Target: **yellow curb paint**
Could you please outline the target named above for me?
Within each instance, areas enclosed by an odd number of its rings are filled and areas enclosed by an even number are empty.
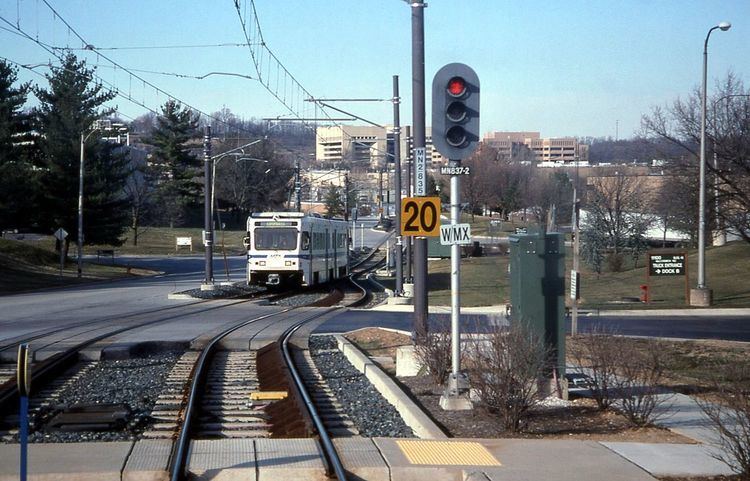
[[[461,465],[484,466],[501,466],[500,462],[482,445],[476,442],[448,441],[404,440],[395,440],[397,445],[410,463],[422,465]]]

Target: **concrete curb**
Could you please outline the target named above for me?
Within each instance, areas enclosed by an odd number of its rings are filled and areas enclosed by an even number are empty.
[[[394,381],[356,347],[341,335],[334,335],[337,341],[339,349],[356,369],[363,373],[378,391],[384,396],[386,400],[394,406],[406,423],[420,439],[448,439],[445,434],[409,397],[404,394]]]
[[[367,275],[366,279],[371,282],[373,283],[383,290],[387,295],[390,298],[394,296],[394,291],[388,288],[387,288],[379,282],[374,274],[371,273]]]

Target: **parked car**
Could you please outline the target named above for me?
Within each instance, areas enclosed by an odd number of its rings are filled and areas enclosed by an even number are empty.
[[[566,373],[565,376],[568,383],[569,389],[588,389],[592,386],[592,381],[591,377],[585,374],[576,372]]]

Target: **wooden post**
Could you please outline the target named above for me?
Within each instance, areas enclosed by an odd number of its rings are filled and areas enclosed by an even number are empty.
[[[649,304],[651,295],[650,290],[650,280],[651,258],[651,253],[649,253],[648,266],[647,265],[646,278],[646,288],[647,286],[646,295],[646,304]]]
[[[689,276],[689,268],[688,255],[687,251],[683,251],[684,258],[685,274],[684,276],[685,280],[685,299],[686,305],[690,306],[690,299]]]

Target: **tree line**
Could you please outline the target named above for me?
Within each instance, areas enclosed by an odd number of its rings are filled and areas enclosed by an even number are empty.
[[[46,77],[47,87],[18,82],[17,70],[8,63],[0,60],[0,230],[16,228],[50,234],[62,227],[70,234],[63,247],[67,253],[68,244],[77,242],[78,186],[82,144],[84,161],[83,243],[87,245],[122,245],[128,238],[135,244],[145,225],[202,226],[203,193],[202,125],[215,124],[214,156],[254,140],[252,148],[242,150],[240,156],[225,156],[216,165],[215,211],[226,213],[222,223],[244,224],[244,218],[250,211],[278,208],[287,199],[292,173],[288,159],[278,153],[267,137],[269,126],[237,119],[226,107],[207,120],[172,98],[164,103],[159,114],[145,114],[128,125],[135,142],[129,147],[107,140],[113,134],[92,127],[95,121],[103,119],[118,120],[113,109],[106,106],[116,95],[94,80],[93,70],[72,54],[66,54],[59,67],[52,67]],[[292,139],[305,138],[298,131],[284,129],[275,133]],[[28,110],[24,106],[33,94],[39,105]]]

